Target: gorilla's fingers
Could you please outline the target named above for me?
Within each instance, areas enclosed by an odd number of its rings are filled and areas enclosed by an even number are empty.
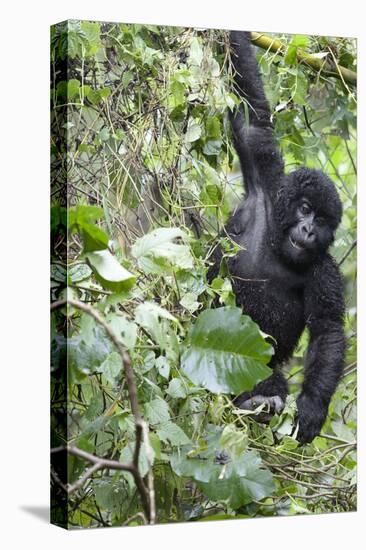
[[[284,403],[280,396],[276,395],[274,396],[270,396],[256,395],[244,401],[240,404],[240,408],[243,409],[253,411],[262,405],[264,405],[260,412],[264,409],[268,412],[272,412],[274,414],[278,414],[282,411],[284,407]]]

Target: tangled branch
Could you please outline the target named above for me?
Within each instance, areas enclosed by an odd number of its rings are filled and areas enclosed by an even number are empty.
[[[298,61],[304,63],[317,72],[321,71],[323,73],[328,76],[334,77],[344,82],[355,86],[357,82],[357,74],[353,71],[337,64],[334,59],[332,61],[321,59],[298,48],[296,54]],[[281,41],[257,32],[252,32],[251,34],[253,43],[260,48],[282,54],[286,53],[286,48]]]

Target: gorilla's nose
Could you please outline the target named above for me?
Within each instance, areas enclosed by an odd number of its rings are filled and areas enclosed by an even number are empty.
[[[311,243],[315,240],[315,234],[313,229],[313,225],[314,224],[306,222],[302,224],[301,229],[301,233],[304,240]]]

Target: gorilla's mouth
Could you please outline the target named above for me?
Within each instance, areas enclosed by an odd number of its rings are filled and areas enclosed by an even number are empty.
[[[302,250],[301,251],[305,250],[305,247],[301,245],[290,236],[289,237],[290,242],[292,246],[292,247],[298,250]]]

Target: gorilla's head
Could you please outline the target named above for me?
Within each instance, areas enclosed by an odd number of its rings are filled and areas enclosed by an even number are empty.
[[[334,185],[330,179],[322,172],[314,169],[300,168],[284,178],[283,183],[279,190],[275,204],[276,234],[276,245],[285,261],[300,266],[308,265],[325,252],[333,241],[335,231],[340,222],[342,214],[342,205]]]

